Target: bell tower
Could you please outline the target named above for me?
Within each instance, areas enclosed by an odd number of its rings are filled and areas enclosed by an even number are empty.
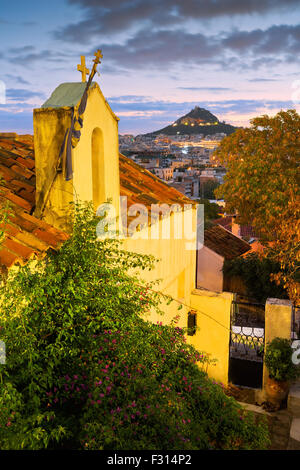
[[[97,51],[92,71],[86,83],[86,76],[89,72],[85,65],[85,61],[83,55],[78,69],[82,74],[82,82],[70,83],[64,83],[58,86],[47,101],[39,108],[34,110],[33,118],[36,171],[36,207],[35,214],[55,226],[66,230],[69,226],[70,202],[81,201],[92,201],[95,211],[100,204],[109,200],[114,204],[117,214],[119,214],[119,199],[120,193],[119,170],[118,119],[111,109],[104,97],[98,84],[92,81],[96,69],[95,64],[100,62],[101,51]]]

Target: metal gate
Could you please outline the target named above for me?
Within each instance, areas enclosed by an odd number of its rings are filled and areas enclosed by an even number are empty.
[[[257,303],[244,298],[239,297],[232,303],[231,320],[230,345],[229,352],[229,382],[237,385],[255,388],[262,388],[263,363],[265,330],[265,305]]]

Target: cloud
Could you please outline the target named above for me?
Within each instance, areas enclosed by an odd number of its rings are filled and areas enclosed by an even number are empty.
[[[104,43],[101,48],[106,59],[110,63],[128,70],[135,69],[148,71],[149,67],[156,69],[168,69],[172,66],[178,65],[186,68],[203,64],[212,64],[223,70],[241,69],[256,70],[262,67],[275,67],[285,63],[299,63],[299,56],[297,52],[300,48],[300,26],[285,25],[271,27],[266,30],[242,31],[232,31],[223,35],[206,36],[201,33],[189,33],[182,31],[158,30],[160,31],[143,30],[130,37],[125,43],[121,44]]]
[[[42,63],[45,61],[51,62],[60,63],[64,62],[71,57],[74,57],[74,53],[70,53],[49,49],[39,50],[35,47],[31,45],[27,45],[20,48],[13,48],[9,49],[7,57],[9,61],[22,66],[32,65],[38,62]]]
[[[20,134],[27,133],[33,134],[33,127],[32,110],[26,110],[19,112],[6,112],[0,105],[0,128],[2,132],[16,132]]]
[[[230,112],[248,115],[247,114],[255,112],[259,114],[261,109],[266,109],[270,111],[280,109],[290,109],[294,107],[292,101],[288,100],[261,100],[263,99],[255,100],[249,100],[240,99],[236,100],[226,100],[218,102],[206,102],[206,105],[213,109],[213,112],[227,113]]]
[[[34,27],[38,25],[38,23],[34,21],[26,21],[19,23],[22,25],[20,26],[30,27]]]
[[[272,25],[272,12],[289,11],[293,9],[294,15],[300,6],[299,0],[253,0],[249,1],[231,0],[150,0],[69,0],[69,3],[81,8],[81,21],[67,25],[53,33],[55,38],[63,41],[87,45],[91,43],[99,45],[110,65],[128,70],[144,67],[166,68],[176,64],[213,64],[225,70],[259,68],[266,65],[275,67],[284,63],[299,63],[298,53],[300,46],[300,25]],[[271,13],[268,22],[271,26],[265,29],[242,30],[236,29],[218,33],[216,29],[208,27],[202,33],[203,20],[227,17],[229,21],[235,16],[240,15],[266,14]],[[248,25],[255,24],[253,18]],[[113,67],[108,73],[114,73]],[[188,28],[191,23],[194,28]]]
[[[278,81],[278,79],[272,78],[251,78],[253,79],[248,79],[248,82],[254,82],[252,83],[263,82],[274,82]]]
[[[10,101],[25,102],[30,99],[33,98],[38,98],[42,99],[46,96],[42,93],[25,89],[11,89],[11,88],[6,90],[6,96]]]
[[[10,74],[6,74],[5,77],[9,82],[13,81],[23,85],[29,85],[30,83],[21,76],[17,75]]]
[[[274,110],[275,109],[284,109],[293,108],[293,101],[285,100],[268,100],[256,99],[247,100],[243,99],[231,100],[223,100],[195,101],[175,102],[160,100],[151,100],[146,96],[138,96],[136,100],[125,101],[123,96],[118,97],[108,98],[107,100],[116,114],[121,113],[124,115],[127,113],[132,117],[141,115],[141,113],[152,115],[160,113],[167,122],[172,122],[179,117],[188,113],[193,107],[198,106],[203,107],[213,112],[224,113],[233,112],[243,114],[247,114],[264,109]]]
[[[108,100],[112,108],[117,115],[121,117],[119,124],[120,133],[146,133],[164,128],[180,117],[186,114],[197,105],[209,110],[216,115],[221,120],[238,125],[247,125],[249,118],[264,114],[273,114],[282,109],[291,109],[295,107],[291,101],[269,100],[237,100],[203,101],[199,102],[187,101],[179,103],[166,101],[149,101],[147,96],[139,96],[137,101],[125,103],[122,96],[119,103],[118,97],[114,97],[114,102],[109,98]]]
[[[153,99],[149,96],[137,95],[121,95],[123,96],[110,97],[109,100],[112,103],[119,103],[117,104],[124,103],[135,103],[139,102],[144,103],[153,101],[151,100]]]
[[[208,87],[177,87],[177,89],[191,91],[213,91],[217,92],[228,91],[235,91],[234,89],[226,87],[212,87],[206,86]]]
[[[298,0],[261,0],[242,1],[238,0],[151,0],[151,2],[147,0],[69,0],[70,4],[80,6],[83,10],[82,14],[83,19],[77,23],[70,24],[54,32],[55,37],[62,40],[74,42],[88,42],[97,35],[115,35],[133,28],[144,29],[147,25],[150,29],[177,26],[188,20],[211,20],[221,17],[231,17],[241,15],[265,14],[277,10],[286,10],[299,7]]]
[[[35,51],[35,47],[31,45],[27,45],[22,47],[16,48],[10,48],[9,51],[10,54],[19,54],[30,53]]]
[[[186,114],[197,105],[205,108],[216,114],[219,119],[228,122],[233,122],[239,116],[245,116],[246,121],[250,115],[260,115],[266,113],[273,113],[283,109],[295,108],[291,101],[269,100],[223,100],[173,102],[161,100],[154,100],[146,95],[121,95],[108,98],[108,101],[113,110],[121,119],[119,125],[120,133],[128,132],[133,133],[146,133],[160,129],[170,124],[180,117]],[[9,103],[5,105],[0,105],[0,128],[4,131],[13,131],[21,133],[32,133],[32,105],[25,102]],[[18,90],[19,98],[31,97],[27,90],[22,91]],[[16,90],[9,89],[11,96],[17,97]]]
[[[232,51],[251,53],[255,55],[287,53],[290,53],[299,51],[300,45],[300,25],[275,25],[265,30],[258,29],[250,31],[235,31],[233,32],[223,39],[222,43],[224,47]]]
[[[183,62],[188,65],[192,64],[212,63],[222,54],[221,45],[216,38],[209,38],[200,33],[196,34],[166,30],[154,32],[147,30],[138,33],[133,37],[129,38],[125,44],[111,44],[107,43],[102,45],[103,54],[108,60],[117,65],[129,69],[145,69],[146,72],[149,66],[160,69],[167,68],[171,65],[179,64]]]

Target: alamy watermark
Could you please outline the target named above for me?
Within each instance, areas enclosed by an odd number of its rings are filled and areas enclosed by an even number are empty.
[[[6,352],[5,343],[2,341],[0,341],[0,364],[5,364],[6,362]]]
[[[5,84],[1,79],[0,82],[0,105],[2,104],[6,104],[6,88]]]
[[[300,364],[300,340],[295,340],[293,341],[292,342],[292,346],[291,344],[292,349],[296,349],[295,350],[292,355],[292,360],[293,364],[298,365]]]
[[[294,90],[292,93],[291,97],[294,104],[300,104],[300,80],[298,79],[299,80],[294,80],[291,85],[292,89]]]
[[[100,205],[96,213],[101,219],[96,228],[98,239],[113,238],[123,239],[129,237],[147,240],[185,240],[185,250],[193,250],[202,248],[204,239],[204,204],[168,204],[164,203],[160,204],[151,204],[150,208],[144,205],[139,203],[128,205],[128,201],[126,196],[120,196],[119,217],[117,217],[117,212],[116,208],[113,204],[108,202]]]

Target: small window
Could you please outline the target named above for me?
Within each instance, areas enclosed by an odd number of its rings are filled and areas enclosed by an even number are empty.
[[[188,332],[187,334],[191,336],[195,335],[196,333],[197,322],[196,321],[196,312],[190,311],[188,314]]]

